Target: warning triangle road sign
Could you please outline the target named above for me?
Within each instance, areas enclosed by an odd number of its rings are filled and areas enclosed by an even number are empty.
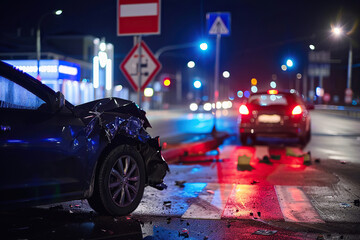
[[[209,34],[226,34],[224,35],[229,34],[229,30],[224,23],[221,17],[219,16],[217,16],[217,17],[213,23],[209,31]]]

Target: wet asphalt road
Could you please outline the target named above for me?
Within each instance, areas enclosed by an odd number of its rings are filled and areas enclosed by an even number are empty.
[[[123,217],[100,216],[91,210],[86,201],[76,201],[6,212],[2,212],[0,218],[1,239],[360,239],[360,208],[356,201],[360,198],[360,184],[359,143],[360,121],[312,112],[313,135],[311,141],[304,151],[312,150],[312,165],[297,164],[293,158],[277,160],[272,158],[270,163],[253,162],[251,170],[240,170],[236,167],[238,155],[242,150],[236,135],[236,116],[227,116],[219,130],[233,131],[233,135],[220,150],[220,161],[211,161],[199,163],[170,165],[171,172],[166,178],[169,188],[163,192],[147,187],[142,201],[137,210],[129,216]],[[163,136],[163,142],[181,140],[196,133],[207,132],[212,128],[212,119],[205,115],[187,114],[172,115],[155,113],[150,119],[153,126],[150,134]],[[293,140],[282,141],[271,139],[262,139],[259,144],[275,146],[277,151],[287,146],[297,146]],[[269,230],[270,236],[257,235],[256,230]],[[336,161],[334,156],[341,156]],[[318,157],[320,161],[315,162]]]

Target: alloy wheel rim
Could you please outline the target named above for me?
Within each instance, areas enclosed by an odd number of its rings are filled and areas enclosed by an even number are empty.
[[[134,200],[138,193],[139,189],[140,173],[139,168],[134,158],[128,155],[122,156],[116,161],[111,169],[110,175],[108,183],[108,186],[113,202],[120,207],[125,207],[131,204]]]

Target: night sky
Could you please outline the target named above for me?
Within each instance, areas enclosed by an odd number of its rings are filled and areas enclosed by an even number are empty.
[[[338,81],[341,89],[342,82],[346,80],[346,71],[348,44],[345,40],[336,40],[331,37],[330,30],[330,23],[335,23],[337,19],[349,30],[360,17],[360,1],[355,0],[351,1],[260,1],[252,0],[246,1],[231,0],[162,0],[161,35],[147,36],[143,38],[154,52],[162,46],[207,40],[209,44],[209,51],[203,52],[194,48],[164,53],[160,58],[163,66],[162,72],[169,72],[173,73],[177,70],[188,71],[185,67],[187,61],[194,60],[198,65],[199,74],[209,81],[213,81],[215,42],[215,37],[206,34],[206,12],[231,12],[231,36],[221,38],[221,59],[220,72],[227,70],[231,73],[230,85],[234,89],[242,89],[249,88],[250,78],[255,77],[259,80],[259,88],[267,88],[273,74],[277,74],[280,82],[286,87],[286,79],[294,77],[297,72],[302,72],[307,63],[308,44],[314,44],[318,50],[331,50],[332,59],[339,59],[340,63],[332,65],[332,75],[327,82]],[[35,51],[35,41],[31,42],[25,40],[35,38],[31,33],[31,29],[36,27],[38,17],[49,10],[63,9],[63,15],[59,17],[49,17],[42,25],[42,31],[45,36],[64,35],[74,34],[79,35],[92,35],[98,37],[105,37],[107,42],[115,44],[115,66],[119,65],[134,43],[132,37],[116,37],[116,0],[58,1],[28,1],[2,0],[0,4],[0,20],[1,24],[0,51],[18,51],[17,47],[7,42],[8,36],[15,35],[20,27],[23,41],[18,41],[30,51]],[[354,45],[353,64],[359,63],[359,28],[351,35]],[[286,73],[282,72],[280,68],[287,57],[292,57],[296,63],[292,72]],[[115,71],[116,82],[126,85],[125,78],[116,66]],[[353,76],[354,86],[360,89],[359,80],[359,68],[355,68]],[[329,88],[334,85],[329,83]]]

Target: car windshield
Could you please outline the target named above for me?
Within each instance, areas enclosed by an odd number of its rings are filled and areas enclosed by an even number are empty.
[[[262,94],[260,95],[254,95],[249,98],[249,104],[261,106],[264,106],[281,105],[285,106],[289,105],[289,102],[287,98],[284,94],[270,94],[272,95],[266,94]]]

